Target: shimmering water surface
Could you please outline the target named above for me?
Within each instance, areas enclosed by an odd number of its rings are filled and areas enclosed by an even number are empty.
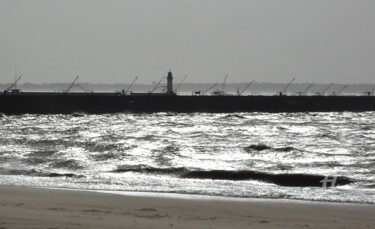
[[[272,198],[365,203],[375,203],[375,112],[359,113],[283,113],[279,114],[259,113],[215,114],[200,113],[192,114],[159,113],[153,114],[77,115],[44,115],[0,116],[0,183],[9,185],[114,191],[135,191],[181,193],[253,198]],[[308,187],[304,184],[289,186],[274,182],[268,177],[277,174],[287,174],[344,176],[354,182],[327,189],[320,187]],[[245,172],[244,179],[233,179],[235,171]],[[213,172],[207,177],[194,176],[196,171]],[[220,172],[221,177],[216,177],[216,172]]]

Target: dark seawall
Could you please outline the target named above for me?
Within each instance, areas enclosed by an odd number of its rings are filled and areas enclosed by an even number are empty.
[[[24,92],[15,94],[0,94],[0,113],[11,114],[60,114],[81,113],[96,114],[126,112],[209,112],[222,113],[239,112],[332,112],[351,111],[355,112],[368,111],[375,111],[375,96],[169,96],[164,94],[144,95],[125,95],[114,93],[73,93],[69,94],[57,93],[31,93]]]

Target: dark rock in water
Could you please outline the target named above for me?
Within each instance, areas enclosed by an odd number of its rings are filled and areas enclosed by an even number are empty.
[[[334,182],[331,182],[333,177],[327,179],[327,177],[322,175],[300,174],[273,174],[261,172],[253,171],[236,171],[214,170],[209,171],[192,171],[187,173],[182,176],[184,178],[209,179],[216,180],[232,180],[236,181],[241,180],[256,180],[264,182],[271,183],[281,186],[294,187],[323,187],[324,181],[326,179],[326,187],[336,186],[349,184],[354,181],[349,178],[341,176],[336,176]]]
[[[228,114],[230,115],[226,115],[225,118],[234,118],[245,119],[245,117],[237,114]]]
[[[288,146],[289,147],[286,147],[274,148],[275,151],[284,152],[289,152],[294,150],[298,150],[296,148]]]
[[[272,149],[272,148],[264,144],[259,144],[255,145],[251,145],[247,147],[245,147],[245,150],[249,152],[250,151],[261,151],[265,150]]]
[[[256,144],[245,147],[245,150],[248,152],[255,151],[272,150],[279,152],[289,152],[295,150],[299,150],[293,147],[288,146],[286,147],[274,148],[261,143],[260,144]]]
[[[84,117],[84,114],[78,113],[73,113],[72,116],[75,117]]]
[[[281,186],[296,187],[324,187],[324,180],[327,180],[325,184],[325,187],[331,187],[345,185],[352,183],[354,181],[347,177],[339,176],[335,177],[335,182],[331,184],[331,180],[333,180],[333,177],[328,177],[320,175],[302,174],[274,174],[274,175],[267,178],[263,181],[273,183]]]
[[[322,175],[304,174],[291,174],[287,173],[275,174],[263,172],[244,170],[237,171],[221,170],[190,170],[186,168],[157,168],[145,165],[130,166],[126,165],[124,166],[119,166],[118,169],[111,171],[117,173],[129,172],[148,173],[168,175],[176,176],[181,178],[194,179],[228,180],[236,181],[245,180],[255,180],[268,183],[272,183],[280,186],[293,187],[328,187],[346,185],[354,182],[355,181],[345,176],[327,177]]]
[[[185,174],[189,172],[190,171],[186,169],[181,167],[177,168],[155,168],[147,165],[143,165],[142,164],[138,165],[128,165],[120,166],[116,169],[110,172],[120,173],[127,172],[152,173],[157,174],[167,174],[180,176]]]
[[[60,177],[75,178],[82,178],[85,176],[81,175],[77,175],[72,173],[61,173],[63,174],[55,173],[51,173],[45,176],[52,177]]]
[[[79,175],[71,173],[52,173],[40,171],[33,169],[29,170],[25,170],[19,169],[20,170],[14,169],[9,170],[0,167],[0,174],[5,175],[22,175],[26,176],[45,177],[59,177],[76,178],[80,178],[84,177],[83,175]]]

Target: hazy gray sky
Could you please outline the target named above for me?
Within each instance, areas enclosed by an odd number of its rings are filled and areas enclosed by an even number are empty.
[[[228,82],[245,82],[253,80],[260,82],[286,82],[295,77],[297,82],[375,83],[375,0],[193,0],[62,0],[0,0],[0,83],[13,81],[15,64],[24,76],[23,82],[43,83],[72,81],[76,75],[80,75],[80,82],[117,83],[129,83],[136,75],[140,76],[139,82],[146,83],[157,81],[171,69],[177,82],[187,73],[189,82],[222,82],[225,75],[229,74]]]

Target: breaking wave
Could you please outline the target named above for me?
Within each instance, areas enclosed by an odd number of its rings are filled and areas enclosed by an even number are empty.
[[[202,170],[190,170],[186,168],[156,168],[144,165],[138,165],[134,166],[120,166],[118,169],[111,171],[116,173],[125,172],[154,173],[154,174],[173,175],[181,178],[200,179],[223,180],[230,180],[234,181],[247,180],[255,180],[268,183],[272,183],[280,186],[293,187],[322,187],[324,181],[327,177],[327,180],[333,179],[323,175],[303,174],[290,174],[286,173],[282,174],[276,174],[254,171],[243,170],[241,171],[215,170],[206,171]],[[334,183],[331,185],[336,186],[348,185],[355,181],[345,176],[337,176]]]
[[[45,177],[58,177],[77,178],[81,178],[85,177],[83,175],[79,175],[72,173],[65,173],[49,172],[37,171],[39,170],[32,169],[26,170],[28,169],[10,169],[0,168],[0,174],[3,175],[21,175],[26,176]]]

